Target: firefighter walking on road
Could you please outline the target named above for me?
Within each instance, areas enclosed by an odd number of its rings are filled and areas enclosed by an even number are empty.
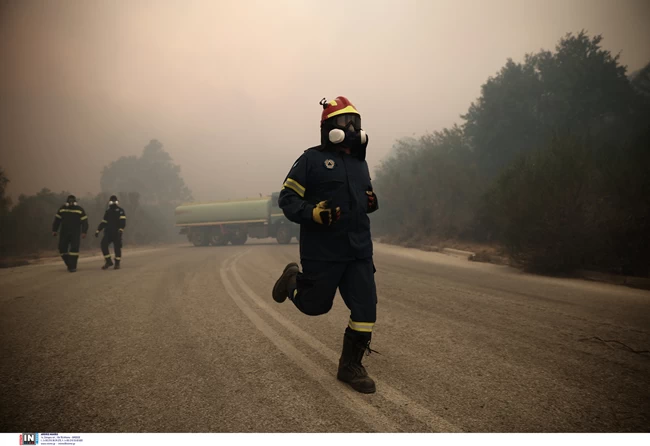
[[[95,237],[98,237],[100,232],[104,229],[104,235],[101,241],[101,249],[105,259],[105,263],[101,268],[105,270],[114,265],[114,269],[120,269],[122,241],[122,237],[126,224],[126,216],[124,210],[119,206],[119,202],[116,196],[112,195],[109,200],[108,207],[105,212],[103,219],[96,230]],[[109,250],[109,244],[113,244],[115,259],[115,263],[113,264]]]
[[[79,206],[74,195],[69,195],[65,203],[57,212],[54,219],[52,227],[53,236],[57,237],[57,233],[60,228],[59,241],[59,251],[70,273],[76,271],[80,247],[80,237],[85,238],[88,231],[88,218],[83,208]]]
[[[345,96],[331,101],[320,101],[323,108],[321,119],[321,145],[306,150],[294,164],[285,180],[279,199],[279,205],[288,219],[300,225],[300,257],[303,271],[296,263],[288,264],[274,286],[272,294],[275,302],[284,302],[288,297],[302,313],[313,316],[324,314],[331,309],[337,288],[350,312],[350,317],[345,331],[337,378],[363,394],[376,392],[375,383],[362,364],[363,354],[370,351],[370,342],[376,318],[377,293],[374,277],[373,248],[368,214],[378,210],[378,201],[371,184],[368,166],[365,160],[368,137],[361,127],[361,115]]]

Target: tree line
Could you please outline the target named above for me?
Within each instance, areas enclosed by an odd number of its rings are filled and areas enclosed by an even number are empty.
[[[460,124],[418,137],[397,140],[389,157],[378,167],[374,184],[381,201],[381,212],[373,214],[374,232],[398,242],[436,242],[451,239],[495,243],[505,247],[513,261],[530,270],[554,273],[570,272],[582,267],[647,277],[650,264],[650,129],[650,64],[629,76],[617,56],[601,48],[602,36],[589,37],[585,31],[564,36],[553,50],[527,54],[521,63],[508,59],[503,68],[482,85],[480,97],[470,105]],[[104,168],[100,178],[101,193],[77,198],[89,216],[92,230],[100,222],[110,194],[117,194],[128,215],[124,244],[144,244],[175,240],[174,207],[192,197],[180,174],[180,170],[158,140],[151,140],[140,156],[122,157]],[[14,206],[5,194],[8,176],[0,167],[0,256],[55,250],[56,244],[48,230],[55,212],[69,192],[55,193],[46,188],[31,196],[21,195]],[[82,241],[82,250],[97,249],[98,242],[92,236]]]
[[[116,194],[127,215],[127,228],[123,237],[125,245],[159,243],[177,240],[177,231],[174,225],[174,209],[181,203],[192,199],[191,192],[184,183],[180,170],[158,140],[151,140],[144,148],[140,156],[122,157],[103,168],[100,179],[101,192],[95,195],[80,196],[73,191],[54,192],[45,187],[35,195],[21,194],[14,205],[4,191],[10,180],[7,172],[0,168],[0,257],[27,255],[32,255],[55,250],[58,242],[51,234],[50,228],[56,212],[70,193],[74,194],[88,215],[90,224],[89,236],[81,242],[81,252],[99,250],[99,241],[92,236],[103,217],[110,195]]]
[[[618,57],[601,47],[602,36],[589,37],[585,31],[563,37],[554,50],[525,55],[523,62],[510,60],[482,86],[480,96],[461,117],[463,123],[419,137],[399,140],[377,170],[374,184],[382,203],[382,211],[373,216],[374,232],[397,242],[439,242],[450,238],[503,245],[514,262],[529,270],[551,273],[566,273],[583,268],[648,277],[650,262],[650,64],[628,76]]]

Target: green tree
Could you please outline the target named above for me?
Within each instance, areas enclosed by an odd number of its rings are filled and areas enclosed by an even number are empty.
[[[0,256],[6,253],[11,243],[11,236],[13,235],[11,231],[12,227],[9,212],[11,204],[10,198],[6,196],[6,187],[10,180],[7,177],[4,170],[0,166]]]
[[[465,132],[476,151],[480,168],[489,178],[493,178],[506,166],[518,156],[546,146],[554,133],[569,133],[593,136],[591,140],[595,141],[628,118],[633,112],[632,108],[634,93],[626,74],[626,68],[619,63],[619,57],[601,48],[602,36],[590,37],[583,31],[576,35],[568,34],[556,45],[555,52],[545,51],[526,56],[523,64],[517,64],[510,59],[497,76],[489,79],[482,87],[481,96],[462,117],[466,122],[464,126]]]
[[[488,178],[492,178],[521,152],[531,150],[539,145],[543,138],[544,130],[540,116],[540,99],[543,94],[542,82],[535,66],[535,58],[527,55],[524,64],[516,63],[509,59],[506,64],[495,77],[491,77],[481,88],[481,95],[477,101],[471,104],[466,114],[461,117],[467,121],[463,127],[465,136],[475,149],[478,164],[483,174]]]
[[[612,145],[601,148],[596,152],[595,160],[597,173],[593,178],[595,193],[590,203],[588,220],[597,225],[598,233],[590,242],[591,246],[597,247],[590,258],[593,266],[628,275],[648,276],[650,272],[650,189],[650,176],[647,171],[650,164],[650,126],[647,121],[641,123],[633,121],[632,126],[640,126],[638,130],[628,132],[630,136],[617,145]]]
[[[522,155],[503,172],[488,195],[485,203],[487,211],[482,210],[479,215],[489,214],[502,232],[502,240],[508,248],[512,258],[528,269],[537,271],[554,273],[570,271],[583,264],[589,251],[588,241],[593,232],[593,224],[587,218],[587,209],[591,201],[591,180],[594,168],[591,150],[581,139],[557,136],[545,149]]]
[[[24,254],[36,252],[42,250],[56,250],[57,240],[51,236],[51,226],[58,208],[65,202],[68,192],[64,191],[57,194],[44,187],[40,192],[31,196],[21,194],[16,204],[12,209],[10,215],[10,224],[8,229],[11,235],[8,239],[7,251],[18,254]]]
[[[125,231],[125,242],[143,244],[173,239],[176,230],[174,226],[174,208],[181,203],[192,199],[191,193],[185,184],[180,172],[180,166],[176,165],[158,140],[153,139],[145,146],[141,156],[122,157],[103,169],[100,182],[102,193],[99,201],[103,207],[111,194],[116,194],[127,214],[127,231]]]
[[[11,199],[6,194],[6,187],[10,181],[7,176],[3,168],[0,165],[0,216],[4,216],[8,213],[11,206]]]
[[[100,182],[102,192],[109,194],[122,194],[130,192],[138,192],[142,203],[157,205],[165,205],[191,200],[191,194],[180,174],[180,166],[174,164],[170,155],[163,150],[163,146],[159,141],[154,139],[145,147],[140,157],[133,156],[120,158],[103,169]]]
[[[634,107],[634,128],[638,131],[633,134],[632,138],[642,138],[642,136],[647,130],[650,125],[648,117],[650,114],[650,63],[630,76],[630,83],[636,95]]]
[[[191,195],[180,174],[180,167],[174,164],[172,159],[157,140],[152,140],[144,149],[141,156],[122,157],[103,169],[100,181],[102,192],[95,196],[88,195],[78,200],[88,214],[91,235],[104,215],[110,194],[116,194],[127,214],[127,229],[124,234],[125,244],[146,244],[173,240],[176,232],[174,225],[174,208],[180,202],[191,199]],[[46,188],[31,196],[21,195],[16,205],[8,212],[10,202],[5,195],[5,189],[9,180],[0,167],[0,255],[21,255],[34,254],[40,251],[56,251],[58,240],[51,235],[50,228],[57,209],[65,202],[68,192],[55,193]],[[88,237],[81,242],[82,253],[99,249],[99,241],[93,237]]]
[[[631,84],[635,91],[647,101],[650,101],[650,62],[641,69],[631,75],[630,78]]]
[[[473,216],[472,209],[477,199],[479,190],[476,186],[476,172],[473,154],[469,147],[460,127],[455,126],[417,139],[410,138],[398,141],[393,151],[394,155],[383,162],[377,172],[375,186],[380,197],[382,209],[391,211],[377,214],[376,220],[378,229],[388,232],[401,232],[405,239],[424,237],[430,239],[462,236]]]

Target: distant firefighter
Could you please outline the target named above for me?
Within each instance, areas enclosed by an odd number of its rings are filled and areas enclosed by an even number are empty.
[[[126,225],[126,218],[124,210],[119,206],[119,202],[116,196],[112,195],[109,200],[108,207],[105,212],[103,219],[96,230],[95,237],[98,237],[100,232],[104,229],[104,235],[101,242],[101,248],[105,259],[105,263],[101,269],[107,269],[114,265],[114,269],[120,269],[122,241],[122,235]],[[113,243],[115,258],[115,263],[113,264],[109,250],[109,245]]]
[[[85,238],[88,231],[88,218],[83,208],[79,206],[74,195],[69,195],[65,204],[56,213],[52,227],[53,236],[57,236],[57,232],[60,230],[59,251],[67,267],[69,272],[75,272],[79,256],[80,238]]]

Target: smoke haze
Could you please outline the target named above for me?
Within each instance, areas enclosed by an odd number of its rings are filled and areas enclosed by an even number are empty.
[[[552,48],[565,33],[586,30],[592,35],[603,34],[603,47],[618,54],[631,73],[650,61],[650,3],[643,1],[574,0],[568,1],[343,1],[314,2],[302,1],[125,1],[17,1],[0,3],[0,59],[2,63],[0,90],[0,162],[10,179],[9,195],[33,194],[45,186],[55,191],[67,190],[79,195],[98,192],[101,168],[123,155],[139,155],[151,138],[160,140],[182,170],[182,175],[197,200],[240,198],[278,190],[287,171],[303,150],[319,143],[320,98],[345,95],[358,107],[370,139],[368,160],[371,170],[388,152],[396,139],[452,125],[480,93],[480,86],[510,58],[521,61],[525,53]]]

